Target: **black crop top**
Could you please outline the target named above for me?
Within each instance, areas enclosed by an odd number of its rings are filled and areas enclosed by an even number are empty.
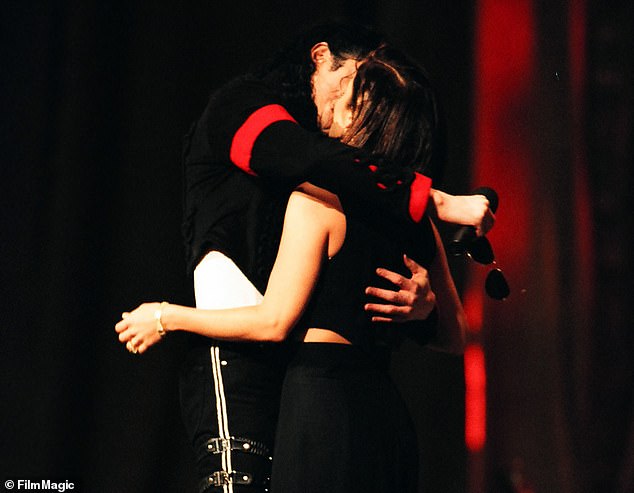
[[[396,332],[403,336],[403,332],[422,343],[426,343],[435,334],[436,326],[434,321],[424,324],[413,322],[406,324],[398,324],[399,330],[395,331],[392,324],[372,323],[370,314],[364,310],[364,304],[370,301],[364,290],[369,286],[376,286],[391,289],[395,288],[374,273],[377,267],[383,267],[408,277],[412,276],[403,263],[404,253],[427,269],[436,254],[436,248],[432,229],[428,220],[424,220],[415,237],[402,241],[403,233],[386,235],[384,231],[379,232],[367,223],[349,218],[347,220],[345,241],[339,252],[325,263],[310,302],[298,326],[298,330],[309,328],[320,328],[332,330],[349,340],[353,344],[369,348],[383,342],[390,344]]]

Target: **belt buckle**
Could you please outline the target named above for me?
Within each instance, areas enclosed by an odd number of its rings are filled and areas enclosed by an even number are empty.
[[[220,486],[227,485],[231,482],[231,477],[229,473],[225,471],[214,471],[208,478],[208,483],[213,486],[216,487]]]
[[[253,483],[253,478],[252,474],[248,473],[232,471],[233,472],[221,471],[214,471],[211,475],[207,477],[207,483],[212,486],[217,487],[232,484],[236,484],[249,485]]]
[[[208,440],[207,444],[207,448],[210,453],[215,454],[221,453],[224,451],[229,450],[230,446],[230,441],[229,439],[217,437],[218,438],[212,438]]]

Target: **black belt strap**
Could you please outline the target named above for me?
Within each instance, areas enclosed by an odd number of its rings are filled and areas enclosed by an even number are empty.
[[[214,437],[208,440],[206,444],[207,451],[212,454],[218,454],[229,450],[232,451],[240,451],[245,453],[249,453],[265,457],[271,460],[271,455],[267,446],[261,442],[248,439],[235,437],[225,438]]]
[[[215,471],[210,475],[202,479],[199,484],[199,492],[203,493],[212,488],[221,487],[228,484],[241,485],[262,486],[266,486],[269,484],[270,478],[259,478],[250,473],[235,471],[230,472],[222,471]]]

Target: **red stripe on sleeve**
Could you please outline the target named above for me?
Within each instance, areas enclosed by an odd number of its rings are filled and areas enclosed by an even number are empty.
[[[431,179],[419,173],[415,173],[415,177],[410,187],[409,212],[411,218],[416,222],[420,222],[426,209],[431,187],[432,181]]]
[[[230,159],[233,163],[244,171],[252,175],[257,175],[250,167],[253,147],[256,140],[261,133],[270,125],[279,121],[291,121],[296,123],[296,121],[287,111],[282,105],[272,104],[260,108],[251,114],[236,132],[233,138],[230,150]]]

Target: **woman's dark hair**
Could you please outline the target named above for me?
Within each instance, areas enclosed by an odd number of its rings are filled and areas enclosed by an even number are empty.
[[[407,166],[438,180],[444,166],[445,156],[445,129],[441,119],[437,100],[428,78],[422,68],[398,50],[384,44],[369,54],[359,67],[354,82],[351,107],[353,116],[352,124],[343,137],[343,142],[376,155],[397,168]],[[381,169],[385,173],[390,173],[390,169]],[[398,169],[391,169],[397,174]]]
[[[280,90],[286,104],[293,115],[305,128],[317,129],[317,112],[312,99],[312,91],[311,78],[315,68],[310,55],[311,47],[320,42],[327,42],[334,59],[331,69],[335,70],[347,59],[362,60],[373,50],[379,46],[382,40],[379,34],[370,27],[352,22],[338,22],[316,25],[253,71],[249,76],[266,82],[272,87]]]

